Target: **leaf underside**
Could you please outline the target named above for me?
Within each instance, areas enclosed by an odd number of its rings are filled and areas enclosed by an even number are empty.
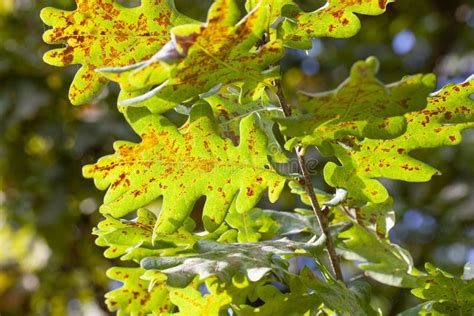
[[[311,253],[320,253],[324,244],[324,240],[309,242],[293,242],[290,240],[283,239],[279,240],[253,243],[220,244],[215,242],[202,240],[198,242],[195,247],[196,255],[184,257],[153,257],[145,258],[141,263],[142,267],[148,270],[159,270],[168,277],[168,285],[178,287],[186,287],[197,275],[204,280],[210,276],[216,276],[224,282],[230,282],[233,276],[239,272],[245,274],[250,281],[254,282],[258,281],[271,271],[281,272],[285,273],[286,269],[279,266],[279,259],[274,257],[291,256],[307,256]],[[304,250],[308,252],[295,252],[298,250]]]

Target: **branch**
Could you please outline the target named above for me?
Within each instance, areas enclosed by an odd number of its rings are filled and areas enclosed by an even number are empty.
[[[340,265],[340,259],[336,252],[334,242],[329,230],[329,223],[325,213],[326,209],[323,210],[320,205],[314,189],[311,177],[309,173],[303,151],[303,149],[299,146],[294,150],[298,158],[299,166],[303,176],[302,182],[304,186],[311,203],[312,208],[317,218],[318,224],[321,230],[326,237],[326,248],[328,252],[332,269],[336,279],[343,281],[343,277]],[[276,80],[275,84],[277,88],[277,95],[286,118],[291,117],[291,106],[284,96],[282,89],[280,80]]]

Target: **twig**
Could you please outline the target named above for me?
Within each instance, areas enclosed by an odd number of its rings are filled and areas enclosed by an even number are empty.
[[[302,183],[310,200],[312,208],[316,216],[320,229],[326,237],[326,248],[328,252],[332,269],[336,279],[343,281],[343,277],[340,265],[340,259],[336,252],[334,242],[330,233],[328,220],[325,214],[325,209],[323,210],[320,205],[314,189],[311,177],[309,173],[303,151],[303,149],[299,146],[294,150],[298,158],[299,166],[303,176]],[[277,95],[286,118],[291,117],[291,106],[284,96],[282,89],[280,80],[276,80],[275,84],[277,88]]]

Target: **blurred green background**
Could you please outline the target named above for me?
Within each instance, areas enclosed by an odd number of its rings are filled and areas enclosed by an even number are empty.
[[[112,142],[118,139],[135,140],[135,136],[115,109],[117,87],[111,85],[101,101],[82,107],[71,107],[67,98],[67,90],[77,67],[55,68],[42,63],[42,54],[49,48],[40,40],[45,27],[38,17],[40,9],[46,5],[72,10],[75,6],[73,0],[0,0],[0,315],[107,315],[102,295],[115,285],[107,281],[104,272],[112,263],[103,258],[101,249],[95,246],[91,230],[101,218],[96,211],[102,196],[94,187],[93,183],[82,179],[81,167],[112,151]],[[350,66],[357,60],[374,54],[381,60],[381,79],[386,82],[399,80],[403,75],[421,72],[436,72],[441,85],[465,80],[474,70],[474,2],[466,0],[399,0],[389,6],[388,13],[377,17],[362,17],[363,29],[356,37],[347,40],[317,39],[311,51],[288,50],[282,66],[285,73],[285,83],[289,90],[321,91],[334,88],[348,75]],[[385,181],[396,201],[397,225],[392,231],[392,239],[410,251],[420,268],[427,260],[459,276],[466,261],[474,261],[474,132],[466,132],[463,144],[457,147],[415,152],[417,156],[439,168],[444,174],[425,184],[409,184]],[[373,283],[376,302],[388,316],[416,303],[406,290],[391,289]],[[211,1],[176,0],[177,6],[183,12],[202,20]],[[324,1],[297,1],[307,10],[319,8]],[[125,5],[136,5],[138,1],[124,1]]]

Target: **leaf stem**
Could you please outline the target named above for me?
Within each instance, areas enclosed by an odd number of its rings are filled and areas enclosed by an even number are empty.
[[[317,219],[318,224],[321,230],[326,237],[326,248],[328,252],[331,266],[336,279],[343,281],[342,271],[340,265],[340,259],[336,252],[334,242],[330,233],[328,220],[325,214],[326,209],[322,209],[315,192],[310,174],[308,170],[302,147],[298,146],[295,150],[298,160],[299,165],[303,178],[301,179],[311,203],[312,208]],[[281,81],[276,79],[275,83],[277,90],[277,95],[280,101],[280,104],[283,110],[285,117],[291,117],[292,113],[291,106],[285,97],[282,90]]]

